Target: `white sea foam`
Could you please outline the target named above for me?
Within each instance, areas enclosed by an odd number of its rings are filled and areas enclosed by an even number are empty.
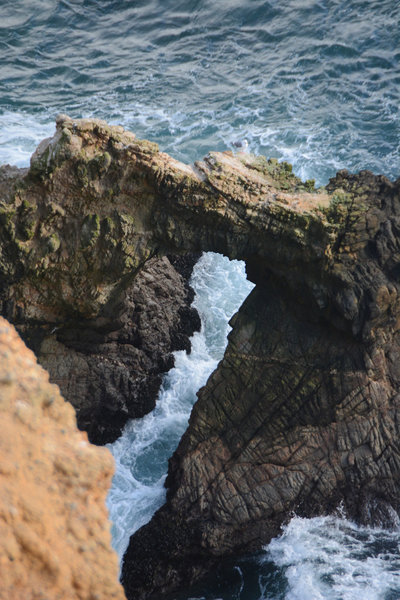
[[[178,14],[170,7],[157,17],[162,3],[113,3],[103,15],[105,3],[60,2],[55,10],[50,0],[16,1],[3,9],[3,100],[0,117],[0,162],[25,166],[40,140],[53,134],[56,112],[65,112],[74,117],[100,117],[133,130],[137,135],[158,142],[161,149],[186,162],[197,160],[210,150],[230,150],[235,139],[247,138],[249,151],[291,162],[295,173],[303,179],[314,178],[322,185],[341,167],[354,171],[366,168],[398,178],[400,161],[399,44],[399,3],[392,0],[329,3],[293,0],[286,4],[275,1],[203,3],[194,10],[193,3],[180,3]],[[204,296],[204,330],[194,336],[192,356],[177,353],[176,368],[167,375],[156,410],[141,422],[128,424],[126,435],[114,445],[118,468],[109,500],[116,544],[121,554],[131,532],[151,517],[151,513],[163,502],[166,461],[185,426],[196,391],[223,353],[227,328],[225,310],[218,305],[241,288],[240,276],[233,287],[224,287],[237,276],[231,272],[232,263],[206,258],[209,273],[215,268],[215,280],[204,278],[200,267],[196,271],[199,303]],[[261,596],[241,585],[234,600],[284,600],[400,600],[398,535],[358,528],[342,520],[295,518],[267,551],[265,560],[270,560],[287,575],[287,591],[271,590],[271,580],[260,581]],[[210,325],[214,317],[217,321],[215,330]],[[227,591],[223,600],[234,598]],[[153,439],[155,429],[161,437]],[[82,46],[86,57],[82,64]]]
[[[206,108],[200,108],[183,110],[172,106],[161,107],[139,102],[122,104],[110,94],[105,98],[99,93],[80,106],[78,102],[70,111],[66,107],[63,111],[70,112],[71,116],[97,117],[106,119],[112,124],[121,124],[138,135],[159,142],[161,148],[180,160],[190,162],[202,158],[208,151],[234,149],[234,142],[239,138],[248,140],[250,152],[291,162],[297,175],[304,179],[316,176],[317,184],[326,183],[327,175],[348,165],[347,154],[341,160],[329,148],[329,133],[319,127],[285,122],[271,126],[258,119],[259,109],[237,106],[217,111]],[[20,167],[29,165],[30,156],[43,138],[54,135],[56,110],[38,115],[7,111],[0,115],[0,164],[9,163]],[[388,157],[392,163],[398,159],[398,150]],[[321,144],[325,136],[326,144]],[[235,127],[231,122],[238,122]],[[290,135],[291,128],[295,135]]]
[[[244,279],[243,265],[217,255],[207,254],[202,257],[193,274],[193,284],[197,291],[196,304],[202,316],[203,330],[193,336],[191,356],[183,352],[176,353],[176,366],[165,378],[156,409],[140,421],[133,421],[127,425],[124,435],[112,447],[117,465],[113,486],[108,497],[108,505],[113,526],[113,544],[121,557],[132,533],[148,521],[165,500],[164,484],[168,458],[173,452],[185,428],[198,389],[203,385],[221,357],[225,348],[229,316],[240,305],[252,286]],[[183,161],[195,160],[212,148],[230,149],[237,138],[247,138],[250,151],[292,162],[296,173],[305,180],[319,173],[318,183],[325,183],[328,175],[352,163],[362,168],[370,161],[376,170],[397,172],[399,160],[400,146],[394,147],[381,158],[358,146],[359,133],[349,126],[349,147],[338,150],[337,141],[331,131],[317,124],[312,127],[299,121],[295,128],[295,111],[290,122],[267,123],[264,118],[258,119],[260,108],[237,105],[218,111],[202,107],[193,110],[169,106],[157,107],[145,103],[120,104],[110,93],[107,99],[100,94],[81,106],[77,104],[71,112],[72,116],[97,116],[133,130],[140,136],[159,141],[162,148]],[[321,518],[309,520],[294,518],[286,528],[281,538],[273,541],[267,550],[265,560],[273,560],[276,567],[282,570],[287,580],[288,590],[274,597],[283,600],[400,600],[400,535],[359,528],[343,520]],[[27,166],[32,153],[40,141],[54,133],[54,110],[38,115],[8,111],[0,115],[0,162]],[[264,585],[260,579],[261,598],[271,600],[270,583]],[[387,103],[388,120],[397,118],[394,108]],[[307,97],[299,93],[296,101],[306,106]],[[246,596],[246,584],[240,600],[256,600],[251,596]]]
[[[107,502],[113,527],[113,545],[121,558],[126,548],[131,534],[147,522],[165,500],[164,482],[169,458],[186,428],[191,409],[196,399],[196,393],[216,366],[223,353],[229,328],[228,321],[254,286],[245,279],[243,263],[229,260],[218,254],[208,253],[203,255],[195,267],[192,278],[192,284],[196,292],[194,304],[202,317],[202,330],[192,336],[192,351],[189,355],[183,351],[175,353],[175,366],[164,379],[155,410],[140,420],[133,420],[128,423],[121,437],[113,444],[109,445],[116,462],[116,471]]]
[[[52,135],[55,130],[55,123],[51,121],[51,118],[44,115],[39,116],[26,113],[7,111],[0,115],[0,165],[7,163],[20,167],[24,167],[28,166],[30,157],[41,140]]]
[[[273,540],[266,549],[265,561],[272,560],[285,574],[288,584],[288,588],[284,595],[284,600],[394,600],[400,598],[400,558],[399,554],[400,536],[398,531],[392,532],[358,526],[344,518],[334,517],[321,517],[310,519],[295,517],[284,527],[282,536]]]
[[[62,107],[63,111],[74,117],[82,116],[103,118],[114,124],[121,124],[138,135],[158,142],[162,150],[185,162],[192,162],[201,158],[210,150],[233,150],[236,139],[248,139],[248,152],[291,162],[294,172],[302,179],[316,178],[317,185],[322,185],[340,169],[347,168],[353,171],[367,168],[397,177],[400,154],[400,144],[385,150],[384,156],[377,156],[373,142],[368,148],[360,144],[360,132],[349,124],[346,134],[346,145],[340,146],[341,135],[323,124],[310,122],[302,118],[297,102],[302,98],[301,109],[307,114],[308,96],[291,99],[293,109],[290,118],[270,123],[265,112],[256,106],[249,107],[241,103],[215,110],[206,107],[184,108],[171,104],[163,106],[138,101],[121,103],[115,95],[99,93],[71,107]],[[27,167],[31,155],[40,141],[54,133],[56,110],[37,115],[7,111],[0,115],[0,164],[8,163]],[[394,113],[392,106],[388,101],[389,120],[398,120],[398,113]],[[254,95],[260,94],[260,102],[266,102],[255,85]],[[249,85],[249,94],[253,87]]]

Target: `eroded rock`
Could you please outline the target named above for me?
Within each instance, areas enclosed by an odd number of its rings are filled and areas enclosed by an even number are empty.
[[[73,408],[61,398],[58,387],[49,383],[48,374],[38,365],[32,352],[26,348],[12,326],[0,317],[0,403],[1,423],[0,448],[0,598],[6,600],[63,600],[67,598],[71,600],[123,600],[124,594],[118,580],[117,557],[111,549],[110,523],[107,518],[105,500],[114,468],[112,458],[108,450],[90,445],[85,434],[77,430]]]
[[[258,549],[279,531],[279,526],[293,510],[304,515],[329,513],[341,500],[352,517],[386,523],[391,512],[400,508],[399,463],[399,363],[400,183],[365,171],[355,175],[340,171],[325,189],[315,189],[312,181],[301,182],[286,163],[245,154],[212,153],[193,166],[184,165],[158,150],[157,146],[100,121],[73,120],[63,116],[58,119],[56,135],[39,146],[28,173],[3,175],[0,187],[0,272],[2,309],[27,337],[41,341],[55,328],[70,332],[92,324],[110,332],[116,315],[124,315],[123,300],[142,267],[152,256],[213,250],[246,261],[247,275],[257,286],[233,320],[233,328],[224,359],[200,394],[187,430],[169,466],[167,503],[150,522],[133,536],[123,564],[123,581],[129,599],[156,598],[197,580],[223,558]]]
[[[190,307],[194,292],[187,283],[195,259],[191,255],[187,263],[187,278],[183,279],[166,257],[150,259],[136,277],[125,293],[116,318],[97,323],[83,322],[61,326],[41,339],[35,350],[39,361],[50,374],[52,382],[59,385],[64,398],[70,401],[76,409],[79,428],[88,432],[90,441],[99,445],[114,441],[129,418],[138,418],[150,412],[154,407],[161,383],[162,375],[175,364],[172,352],[178,350],[190,351],[189,337],[200,328],[200,321],[197,311]]]
[[[16,325],[23,338],[50,374],[51,380],[59,385],[63,395],[76,408],[79,427],[87,431],[91,442],[102,444],[116,440],[128,418],[143,416],[154,408],[163,373],[173,366],[173,351],[183,349],[190,351],[189,337],[200,327],[199,316],[190,305],[194,295],[187,282],[197,255],[187,256],[184,277],[176,271],[167,257],[155,258],[156,249],[147,243],[148,234],[139,216],[126,209],[127,193],[136,189],[133,180],[138,180],[136,195],[140,204],[148,194],[141,172],[133,174],[122,158],[128,148],[138,148],[145,158],[155,152],[156,146],[146,142],[136,144],[134,135],[118,127],[111,128],[101,121],[74,121],[60,116],[54,138],[43,141],[32,157],[30,170],[0,167],[0,312]],[[113,144],[122,161],[116,170],[110,154]],[[119,198],[123,198],[121,207],[113,201],[114,195]]]
[[[339,233],[330,248],[328,262],[299,266],[274,263],[270,268],[257,257],[247,260],[248,275],[258,284],[234,318],[225,357],[200,393],[187,430],[169,465],[167,504],[133,537],[124,559],[123,580],[128,598],[155,598],[193,583],[218,566],[223,559],[258,550],[274,536],[293,511],[304,517],[331,513],[341,504],[349,516],[367,525],[394,526],[400,507],[400,448],[398,444],[400,411],[400,358],[398,269],[400,244],[397,235],[400,212],[400,181],[394,183],[366,172],[356,176],[340,172],[327,188],[335,196],[326,214]],[[149,558],[161,531],[165,541],[159,545],[156,561]]]

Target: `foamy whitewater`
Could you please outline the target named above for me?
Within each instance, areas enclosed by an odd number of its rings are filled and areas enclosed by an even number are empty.
[[[158,142],[162,150],[187,163],[202,158],[207,151],[231,149],[236,139],[248,139],[250,151],[291,161],[297,175],[325,184],[340,167],[355,171],[366,168],[396,179],[400,174],[400,3],[396,0],[250,0],[13,0],[0,1],[0,162],[24,166],[40,140],[53,134],[55,114],[63,112],[75,117],[97,117],[125,126],[141,137]],[[224,352],[229,316],[236,310],[252,286],[245,279],[243,266],[216,255],[205,255],[196,267],[192,281],[204,328],[193,337],[191,355],[177,352],[174,370],[166,375],[155,411],[140,421],[131,422],[112,449],[117,461],[117,471],[108,501],[113,524],[113,544],[121,556],[132,532],[148,521],[165,499],[164,483],[168,460],[185,428],[198,388],[202,386]],[[359,528],[340,516],[305,520],[294,517],[279,536],[258,557],[244,557],[216,581],[196,594],[196,598],[232,600],[400,600],[400,533]]]
[[[400,576],[399,533],[360,527],[339,517],[321,517],[310,519],[293,518],[283,531],[283,535],[270,543],[265,555],[260,562],[271,560],[282,569],[287,581],[287,590],[283,597],[288,600],[374,600],[378,598],[388,600],[398,600],[400,596]],[[270,598],[266,589],[262,598]]]
[[[175,353],[175,366],[164,378],[156,408],[142,419],[129,422],[120,438],[108,446],[115,457],[116,471],[107,503],[113,527],[112,531],[114,547],[121,558],[127,547],[130,535],[149,520],[155,511],[165,500],[164,484],[167,468],[167,460],[171,456],[187,426],[191,409],[196,399],[196,393],[216,367],[223,354],[227,341],[227,335],[230,329],[228,321],[254,286],[245,279],[244,264],[239,261],[233,261],[214,253],[208,253],[203,255],[195,266],[191,281],[196,293],[193,304],[199,312],[202,322],[201,331],[195,333],[191,340],[192,350],[190,354],[180,351]]]

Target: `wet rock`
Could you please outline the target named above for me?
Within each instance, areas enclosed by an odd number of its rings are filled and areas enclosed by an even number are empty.
[[[81,368],[89,379],[96,368],[86,356],[111,356],[115,367],[100,368],[105,375],[101,389],[111,389],[109,422],[119,390],[129,386],[119,369],[134,357],[147,369],[145,344],[139,331],[134,344],[122,323],[133,321],[138,299],[131,297],[135,310],[129,308],[130,291],[146,263],[155,256],[215,251],[246,262],[247,275],[257,286],[232,321],[233,328],[224,358],[199,395],[188,429],[170,463],[167,502],[150,523],[133,536],[124,560],[123,581],[129,599],[156,598],[197,580],[222,559],[263,547],[293,511],[306,516],[332,512],[341,501],[352,518],[375,513],[383,523],[387,512],[400,510],[399,453],[399,362],[400,184],[365,171],[355,175],[341,170],[325,189],[316,189],[312,180],[303,183],[286,163],[251,155],[213,152],[191,167],[162,154],[154,143],[138,140],[130,133],[97,120],[73,120],[63,115],[57,122],[56,134],[37,148],[28,173],[3,173],[0,188],[0,299],[2,313],[9,316],[36,349],[51,342],[47,355],[73,351],[86,355]],[[146,287],[158,290],[159,296],[150,294],[141,328],[150,332],[162,316],[162,291],[156,274],[142,272]],[[138,401],[153,394],[152,378]],[[131,410],[123,397],[119,414]],[[191,322],[187,309],[178,307],[178,313]],[[77,405],[87,392],[84,384]],[[158,315],[150,328],[152,314]]]
[[[64,395],[76,407],[79,427],[87,431],[92,442],[102,444],[115,440],[129,418],[142,416],[154,408],[163,373],[173,366],[173,351],[183,349],[190,352],[189,337],[200,327],[199,316],[191,306],[193,292],[188,283],[195,259],[191,256],[171,257],[184,276],[174,269],[166,257],[153,257],[157,250],[148,246],[140,215],[133,216],[112,199],[114,194],[125,196],[144,177],[126,172],[126,186],[116,171],[112,148],[124,155],[134,150],[146,158],[157,152],[156,146],[146,142],[137,142],[134,135],[118,127],[110,127],[103,122],[84,120],[75,122],[62,114],[57,120],[56,135],[42,142],[32,157],[30,171],[2,166],[0,174],[0,251],[1,313],[14,323],[25,341],[34,351]],[[139,188],[140,202],[145,198],[144,184]]]
[[[333,512],[338,505],[344,506],[348,516],[364,524],[394,528],[400,508],[400,451],[398,445],[400,365],[399,302],[397,274],[400,240],[393,234],[400,212],[400,185],[366,172],[357,176],[340,174],[327,187],[334,196],[326,214],[338,232],[325,268],[311,262],[296,273],[295,265],[275,262],[267,267],[260,256],[247,259],[247,274],[257,285],[231,322],[233,328],[223,360],[199,394],[187,430],[169,464],[167,503],[149,523],[133,536],[124,558],[123,581],[128,598],[155,598],[189,586],[217,567],[224,559],[259,550],[278,532],[292,512],[307,517]],[[166,528],[166,544],[159,548],[156,562],[143,559],[158,533]],[[362,189],[362,200],[350,195]],[[379,242],[380,252],[370,250]]]
[[[50,374],[52,381],[58,384],[64,397],[71,402],[76,409],[79,428],[88,432],[91,443],[102,444],[114,441],[129,418],[138,418],[150,412],[154,407],[161,383],[162,375],[174,365],[172,352],[179,350],[191,351],[189,337],[201,327],[197,311],[190,307],[193,295],[192,289],[173,267],[167,257],[150,259],[125,293],[118,315],[113,319],[94,322],[81,322],[60,327],[40,341],[35,350],[40,362]]]

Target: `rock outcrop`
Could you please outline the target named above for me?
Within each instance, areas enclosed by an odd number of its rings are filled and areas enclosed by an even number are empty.
[[[113,459],[107,450],[90,445],[85,434],[77,430],[73,408],[61,398],[58,387],[49,383],[48,374],[38,365],[32,352],[26,348],[12,326],[0,317],[0,405],[1,423],[0,446],[0,599],[5,600],[95,600],[123,600],[124,594],[118,580],[117,557],[111,549],[110,525],[107,519],[105,500],[113,470]]]
[[[41,365],[50,373],[52,382],[58,384],[63,396],[72,403],[76,410],[78,427],[87,432],[92,443],[103,444],[114,441],[119,435],[128,418],[138,418],[148,413],[154,408],[164,372],[168,371],[174,364],[173,351],[180,350],[190,351],[189,335],[200,328],[200,321],[197,311],[189,305],[193,298],[193,291],[187,283],[194,261],[191,255],[183,278],[167,257],[153,258],[148,261],[125,292],[118,314],[114,320],[109,319],[105,326],[96,326],[82,322],[64,326],[52,333],[48,332],[35,349]],[[176,263],[177,257],[170,257]]]
[[[13,192],[8,182],[0,210],[1,242],[0,267],[3,311],[24,330],[59,328],[57,335],[74,326],[108,327],[134,277],[151,256],[212,250],[246,261],[247,275],[257,286],[232,321],[233,327],[225,357],[200,393],[187,430],[169,465],[167,502],[149,523],[133,536],[123,564],[123,583],[129,599],[156,598],[194,582],[226,557],[261,548],[293,510],[305,516],[330,512],[342,501],[351,517],[388,524],[393,511],[400,509],[399,387],[400,183],[364,171],[355,176],[341,171],[325,189],[314,190],[313,180],[303,183],[291,173],[290,165],[245,154],[213,153],[190,168],[158,151],[157,146],[99,121],[76,121],[60,116],[55,137],[42,143],[33,157],[30,172],[16,176]]]
[[[326,247],[325,259],[296,267],[294,262],[272,260],[270,266],[253,257],[248,260],[248,275],[258,284],[232,321],[233,328],[223,360],[200,393],[187,430],[169,466],[167,503],[150,522],[133,536],[124,559],[123,581],[128,598],[157,597],[194,582],[218,566],[223,558],[258,550],[279,532],[280,526],[293,511],[306,517],[333,512],[341,503],[349,516],[361,522],[383,526],[397,526],[400,503],[400,449],[399,440],[400,404],[399,263],[400,184],[365,172],[355,176],[340,172],[327,188],[333,196],[326,216],[337,225],[333,243]]]
[[[0,171],[0,212],[2,252],[0,280],[2,284],[2,314],[15,324],[26,342],[34,351],[40,362],[50,373],[51,381],[59,385],[63,396],[75,406],[79,428],[88,432],[91,443],[102,444],[114,441],[129,418],[140,417],[154,409],[163,374],[173,366],[173,352],[177,350],[190,351],[189,337],[201,327],[197,311],[190,306],[194,294],[188,283],[192,269],[199,255],[152,257],[141,270],[130,270],[125,252],[126,241],[121,229],[132,228],[132,217],[122,225],[116,212],[102,220],[102,228],[107,222],[111,229],[102,235],[95,228],[100,222],[98,215],[92,213],[93,198],[88,199],[88,207],[78,187],[77,198],[85,217],[79,223],[66,212],[63,195],[68,195],[73,173],[63,173],[63,183],[53,184],[53,175],[30,170],[2,167]],[[82,298],[88,307],[99,294],[98,281],[93,288],[92,271],[96,262],[102,263],[106,288],[106,300],[113,295],[113,286],[118,285],[121,265],[125,263],[124,282],[110,304],[91,319],[74,309],[75,285],[80,282]],[[67,291],[69,306],[53,305],[58,293],[55,289]],[[52,288],[52,292],[37,289],[43,277]],[[66,252],[73,254],[78,250],[79,257],[67,259]],[[12,291],[15,280],[21,286],[18,292]],[[74,281],[71,288],[68,281],[71,276]],[[94,235],[91,242],[85,238]],[[96,236],[102,239],[96,244]]]
[[[313,189],[311,181],[305,185],[288,171],[288,167],[262,158],[237,159],[230,153],[213,153],[193,167],[185,165],[158,151],[157,144],[138,140],[119,126],[111,127],[101,121],[73,120],[60,115],[55,136],[42,142],[32,157],[30,171],[0,170],[0,255],[1,309],[24,333],[30,328],[29,340],[37,345],[44,331],[84,322],[89,326],[106,329],[119,316],[124,295],[139,271],[150,258],[157,255],[194,252],[212,249],[236,258],[262,257],[266,260],[309,261],[320,260],[329,243],[331,230],[326,219],[314,217],[311,209],[330,203],[328,195],[323,193],[306,193],[306,188]],[[275,241],[280,235],[285,238],[280,251]],[[299,206],[293,209],[296,199]]]

